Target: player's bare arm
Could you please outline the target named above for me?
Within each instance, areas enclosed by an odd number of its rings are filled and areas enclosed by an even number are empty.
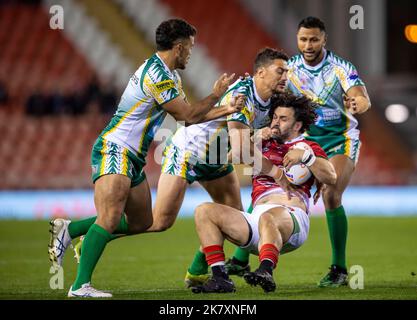
[[[312,164],[308,166],[308,167],[317,180],[325,184],[332,185],[336,184],[337,176],[333,166],[329,160],[319,157],[317,157]],[[311,156],[305,154],[313,151],[307,150],[296,149],[292,149],[284,156],[283,165],[288,169],[292,166],[303,162],[303,158]]]
[[[213,92],[208,96],[202,100],[191,105],[186,102],[182,97],[178,97],[168,102],[162,106],[165,110],[169,113],[178,121],[184,121],[189,124],[194,124],[200,122],[204,117],[217,102],[220,98],[226,91],[228,87],[235,76],[234,72],[230,77],[225,72],[215,83],[213,87]]]
[[[229,104],[223,105],[220,106],[216,108],[212,108],[202,119],[200,119],[198,123],[210,121],[219,118],[241,111],[245,105],[245,95],[239,95],[237,96],[232,98]],[[190,123],[186,123],[187,126]]]
[[[232,162],[236,164],[246,164],[251,165],[250,161],[252,157],[245,157],[244,155],[245,151],[248,155],[251,155],[250,149],[252,142],[250,138],[250,127],[240,122],[236,121],[229,121],[228,124],[229,133],[231,150]]]
[[[369,110],[371,106],[371,102],[365,86],[354,86],[349,89],[344,97],[344,104],[352,114],[361,114]]]

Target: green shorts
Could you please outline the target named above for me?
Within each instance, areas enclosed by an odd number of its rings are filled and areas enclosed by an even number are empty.
[[[165,148],[162,161],[162,167],[161,172],[164,173],[182,177],[190,184],[196,181],[208,181],[223,177],[231,173],[234,169],[233,165],[229,164],[213,164],[199,163],[196,161],[191,161],[191,152],[183,150],[175,145],[170,141]]]
[[[326,153],[329,159],[334,156],[340,154],[348,156],[354,163],[356,165],[359,158],[361,143],[359,139],[359,130],[354,129],[349,131],[342,135],[331,135],[313,136],[307,135],[305,138],[308,140],[313,141],[319,144],[323,149]]]
[[[92,176],[93,184],[100,176],[111,174],[119,174],[127,176],[131,179],[131,187],[134,187],[140,184],[146,177],[143,169],[146,163],[145,161],[134,154],[126,148],[119,146],[119,145],[99,137],[96,141],[93,146],[91,159],[92,169]]]

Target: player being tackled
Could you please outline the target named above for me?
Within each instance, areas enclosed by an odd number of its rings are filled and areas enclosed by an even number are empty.
[[[218,203],[205,203],[196,208],[195,213],[196,228],[206,260],[212,271],[212,276],[206,284],[193,287],[192,292],[213,293],[234,292],[235,288],[225,269],[225,259],[223,244],[225,239],[259,256],[260,266],[253,272],[246,272],[243,279],[252,286],[259,286],[266,292],[272,292],[277,288],[272,274],[280,255],[297,249],[306,241],[309,230],[309,206],[310,190],[315,181],[332,185],[336,180],[336,174],[324,151],[317,143],[305,140],[302,134],[315,120],[314,105],[309,99],[288,94],[282,94],[274,98],[270,112],[272,120],[270,126],[272,138],[262,142],[262,167],[255,163],[254,168],[257,173],[253,177],[252,203],[254,207],[252,215]],[[284,174],[284,169],[301,163],[306,165],[313,174],[309,180],[298,186],[290,185]],[[300,142],[307,144],[308,148],[302,149],[293,147]]]

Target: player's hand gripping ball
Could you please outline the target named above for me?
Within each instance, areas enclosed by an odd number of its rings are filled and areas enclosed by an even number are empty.
[[[307,181],[312,175],[311,171],[309,170],[307,166],[301,163],[289,167],[291,168],[287,170],[287,169],[284,168],[284,172],[287,179],[291,184],[297,185],[301,185]],[[310,146],[304,142],[300,142],[296,144],[291,148],[298,149],[307,150],[307,148],[311,150]]]

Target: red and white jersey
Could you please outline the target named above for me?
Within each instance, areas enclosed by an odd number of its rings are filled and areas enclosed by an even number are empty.
[[[283,168],[283,160],[285,155],[293,145],[300,142],[304,142],[310,146],[317,157],[321,157],[327,159],[327,156],[323,149],[315,142],[306,140],[302,135],[292,140],[281,144],[272,139],[262,142],[262,152],[263,156],[270,160],[273,164]],[[275,180],[275,179],[267,175],[254,175],[252,179],[252,203],[255,204],[257,200],[269,193],[283,191],[281,187]],[[293,196],[299,196],[305,203],[307,210],[309,206],[310,191],[315,181],[313,174],[310,179],[298,187],[298,192]]]

